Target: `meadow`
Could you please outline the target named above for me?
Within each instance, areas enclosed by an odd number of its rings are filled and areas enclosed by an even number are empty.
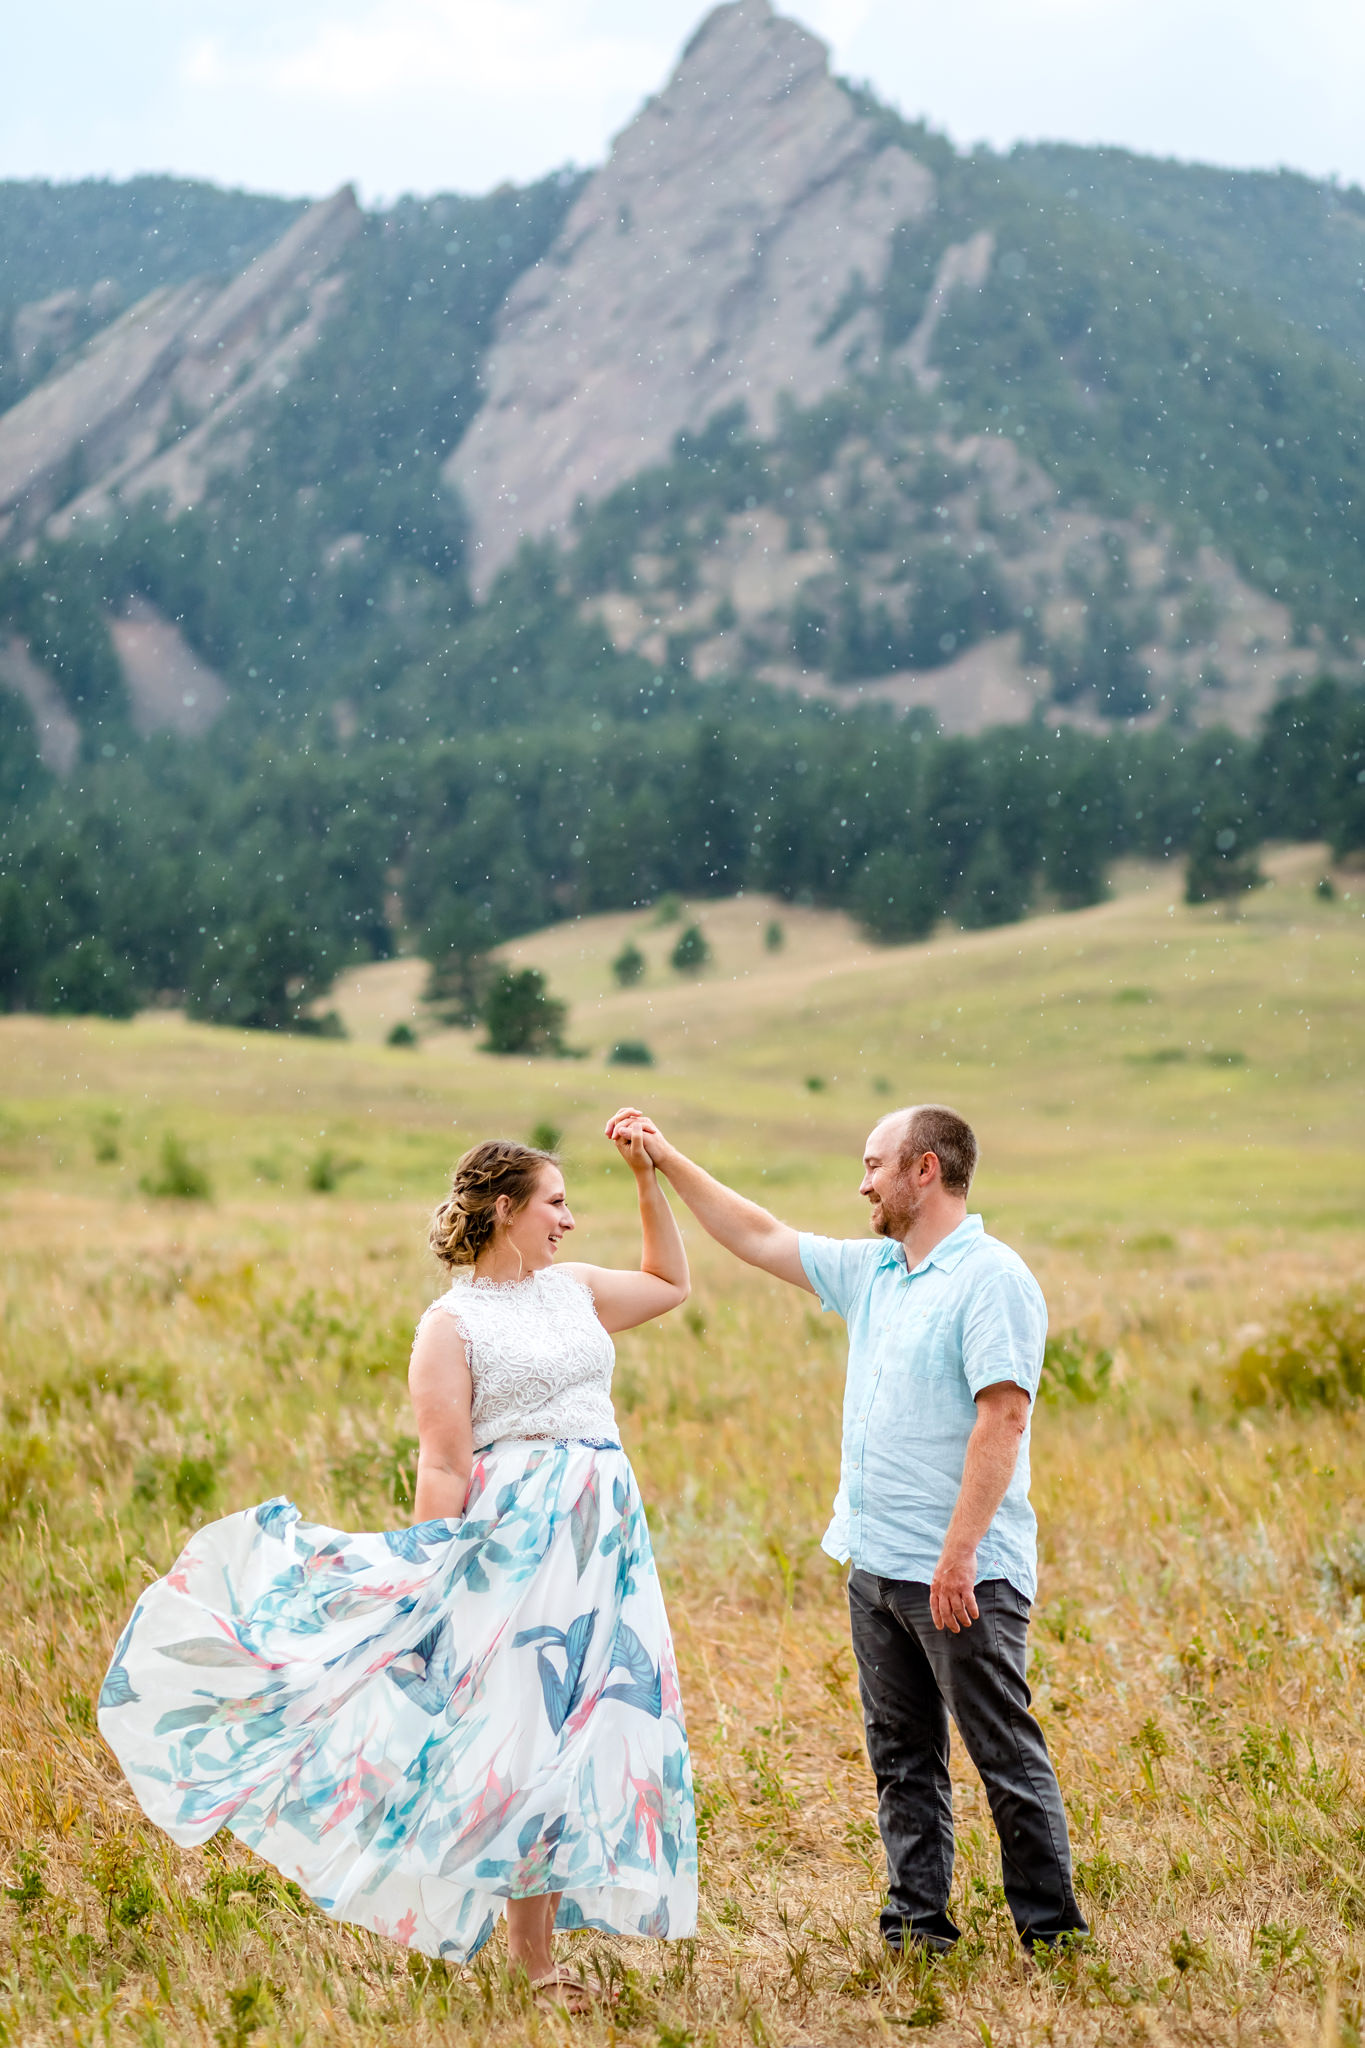
[[[420,1015],[421,964],[401,959],[354,975],[334,996],[353,1034],[347,1042],[232,1033],[149,1012],[131,1022],[0,1018],[0,1588],[0,2042],[290,2044],[631,2042],[669,2048],[887,2041],[916,2028],[947,2044],[1359,2042],[1365,2037],[1365,1414],[1338,1381],[1285,1380],[1279,1401],[1257,1373],[1310,1298],[1329,1304],[1316,1326],[1349,1345],[1365,1259],[1365,1125],[1360,1034],[1363,876],[1321,894],[1322,854],[1298,847],[1268,861],[1273,883],[1229,912],[1184,907],[1175,868],[1132,868],[1094,910],[892,950],[867,947],[839,917],[753,899],[688,906],[712,940],[713,964],[694,979],[666,967],[676,928],[645,913],[560,926],[509,948],[571,1001],[572,1060],[500,1061]],[[999,1888],[996,1842],[972,1767],[956,1761],[958,1952],[939,1966],[890,1965],[876,1939],[882,1870],[839,1572],[818,1550],[836,1470],[843,1328],[688,1232],[696,1289],[685,1310],[618,1343],[617,1408],[650,1512],[683,1672],[703,1838],[702,1922],[695,1942],[630,1945],[579,1935],[563,1946],[616,2003],[573,2023],[529,2008],[492,1945],[470,1970],[452,1970],[332,1924],[228,1837],[186,1854],[147,1827],[94,1728],[93,1701],[114,1638],[138,1592],[206,1518],[283,1491],[315,1519],[373,1529],[408,1515],[414,1450],[402,1378],[413,1321],[443,1281],[424,1249],[425,1221],[459,1149],[478,1135],[558,1130],[585,1258],[633,1255],[629,1178],[599,1135],[611,1107],[636,1099],[706,1162],[798,1224],[861,1235],[857,1155],[879,1113],[909,1099],[949,1100],[974,1120],[985,1154],[972,1205],[1031,1261],[1049,1297],[1055,1346],[1033,1445],[1043,1556],[1030,1679],[1069,1805],[1090,1948],[1037,1970],[1018,1953]],[[643,982],[617,990],[609,963],[629,936],[648,957]],[[650,1045],[653,1068],[609,1068],[604,1053],[624,1038]],[[386,1031],[410,1017],[423,1027],[417,1049],[388,1048]]]

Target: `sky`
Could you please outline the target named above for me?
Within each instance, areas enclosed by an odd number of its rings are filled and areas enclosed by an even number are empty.
[[[662,85],[706,0],[116,0],[47,0],[43,6],[4,5],[5,112],[0,127],[0,177],[66,178],[165,171],[291,195],[320,195],[352,180],[369,204],[409,191],[483,191],[505,180],[524,182],[566,163],[594,164],[646,95]],[[1137,151],[1244,167],[1283,165],[1365,184],[1365,4],[1360,0],[978,0],[793,0],[784,8],[832,43],[836,67],[963,144],[1041,139],[1121,144]]]

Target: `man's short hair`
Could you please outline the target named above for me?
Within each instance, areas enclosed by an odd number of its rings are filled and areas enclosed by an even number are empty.
[[[905,1112],[908,1120],[900,1152],[900,1165],[905,1168],[927,1151],[938,1157],[942,1185],[947,1192],[964,1196],[968,1193],[979,1157],[978,1142],[971,1128],[963,1118],[945,1105],[920,1105]]]

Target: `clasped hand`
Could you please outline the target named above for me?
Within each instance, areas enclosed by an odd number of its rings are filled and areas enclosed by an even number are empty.
[[[642,1112],[629,1106],[615,1111],[605,1127],[605,1134],[616,1146],[622,1157],[637,1175],[657,1165],[663,1142],[661,1134],[652,1120]]]

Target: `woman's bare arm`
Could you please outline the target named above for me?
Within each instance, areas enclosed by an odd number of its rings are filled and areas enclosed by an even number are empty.
[[[409,1387],[418,1433],[419,1447],[414,1520],[457,1519],[464,1511],[472,1467],[472,1385],[466,1343],[454,1319],[443,1312],[429,1315],[416,1336],[409,1371]]]
[[[565,1268],[591,1289],[599,1319],[610,1332],[629,1329],[661,1315],[685,1301],[690,1291],[690,1274],[681,1235],[646,1149],[639,1130],[615,1142],[635,1177],[640,1210],[642,1238],[640,1270],[635,1272],[567,1262]]]
[[[621,1108],[609,1121],[606,1134],[621,1147],[623,1138],[638,1134],[650,1157],[707,1232],[740,1259],[808,1292],[815,1292],[801,1262],[798,1232],[717,1180],[664,1139],[653,1120],[634,1108]]]

